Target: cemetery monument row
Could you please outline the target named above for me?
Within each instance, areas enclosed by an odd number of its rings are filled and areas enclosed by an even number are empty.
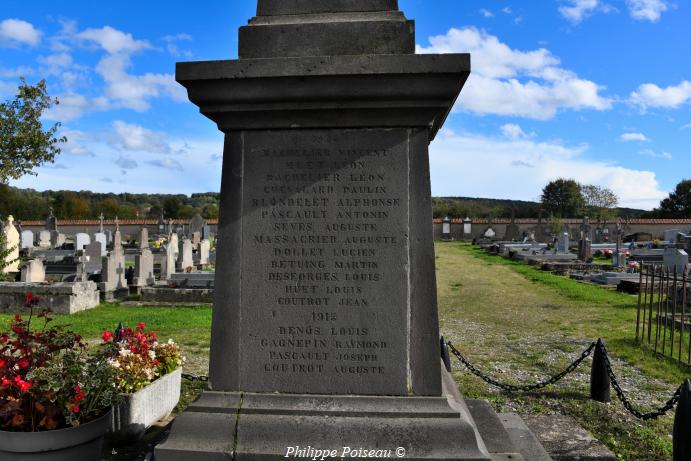
[[[217,260],[208,391],[175,421],[169,440],[156,449],[156,460],[277,459],[285,456],[287,445],[359,446],[369,448],[406,448],[409,459],[489,459],[468,418],[450,407],[442,393],[432,231],[428,147],[446,118],[471,70],[469,54],[415,55],[414,24],[398,10],[397,0],[258,0],[257,16],[239,31],[239,60],[177,63],[176,79],[188,89],[189,98],[225,134]]]

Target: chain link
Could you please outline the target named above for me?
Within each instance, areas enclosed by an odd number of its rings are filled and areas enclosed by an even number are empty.
[[[680,398],[682,388],[681,384],[674,394],[662,407],[647,413],[643,413],[635,408],[629,400],[620,385],[613,371],[611,363],[606,348],[603,343],[602,350],[605,364],[612,386],[616,393],[618,398],[626,409],[637,418],[644,420],[656,419],[664,415],[674,407]]]
[[[208,381],[208,376],[200,375],[189,374],[183,373],[181,378],[191,381],[209,382]]]
[[[544,388],[559,381],[568,374],[574,371],[593,351],[596,346],[594,341],[589,347],[581,353],[580,357],[570,364],[565,370],[558,374],[553,376],[547,380],[536,384],[519,386],[505,383],[501,383],[482,373],[476,368],[455,348],[451,342],[446,342],[452,353],[467,367],[469,371],[489,384],[509,392],[526,392]]]

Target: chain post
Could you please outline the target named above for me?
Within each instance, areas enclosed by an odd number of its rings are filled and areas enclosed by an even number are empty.
[[[673,430],[673,461],[687,461],[691,460],[691,382],[687,379],[682,386],[680,395],[675,415]]]
[[[440,345],[441,357],[446,368],[447,372],[451,373],[452,372],[452,368],[448,347],[443,336],[441,336],[440,341]]]
[[[608,373],[604,355],[604,344],[602,339],[598,339],[594,351],[591,369],[590,386],[590,398],[598,402],[607,403],[611,401],[610,390],[611,381]]]

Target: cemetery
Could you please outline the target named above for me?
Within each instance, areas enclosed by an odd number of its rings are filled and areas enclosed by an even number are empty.
[[[414,23],[394,0],[257,0],[256,15],[238,30],[238,59],[177,62],[174,77],[208,124],[214,123],[224,138],[219,218],[192,218],[106,219],[61,220],[53,207],[46,208],[42,222],[8,214],[0,225],[0,460],[264,461],[283,459],[407,459],[419,461],[691,460],[691,219],[515,218],[432,219],[430,152],[458,98],[464,99],[472,66],[470,53],[417,54]]]

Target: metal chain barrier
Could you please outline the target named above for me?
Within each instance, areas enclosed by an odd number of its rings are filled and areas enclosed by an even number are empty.
[[[603,343],[602,348],[604,361],[612,386],[616,393],[618,398],[626,409],[637,418],[644,420],[656,419],[664,415],[673,408],[677,403],[681,394],[682,388],[681,384],[672,397],[662,407],[647,413],[643,413],[635,408],[634,408],[632,403],[628,400],[624,391],[621,387],[613,371],[611,363],[606,348]]]
[[[209,382],[208,381],[208,376],[200,375],[189,374],[183,373],[181,378],[191,381]]]
[[[446,342],[447,345],[451,351],[468,370],[473,374],[489,384],[509,392],[526,392],[543,388],[549,385],[556,383],[568,374],[574,371],[585,359],[593,353],[598,344],[594,342],[573,362],[563,371],[547,380],[536,384],[519,386],[499,382],[486,375],[481,372],[474,366],[455,348],[451,342]],[[636,409],[626,396],[625,392],[621,387],[613,371],[606,347],[601,345],[605,364],[610,381],[616,393],[618,398],[626,409],[635,417],[644,420],[656,419],[673,409],[679,400],[682,390],[682,385],[679,386],[672,397],[661,407],[648,413],[644,413]]]
[[[581,353],[580,357],[573,362],[563,371],[545,381],[535,384],[523,386],[501,383],[482,373],[476,368],[455,348],[451,342],[446,342],[452,353],[458,358],[469,371],[489,384],[510,392],[526,392],[538,389],[542,389],[559,381],[567,375],[575,370],[593,351],[596,345],[595,341],[585,350]]]

